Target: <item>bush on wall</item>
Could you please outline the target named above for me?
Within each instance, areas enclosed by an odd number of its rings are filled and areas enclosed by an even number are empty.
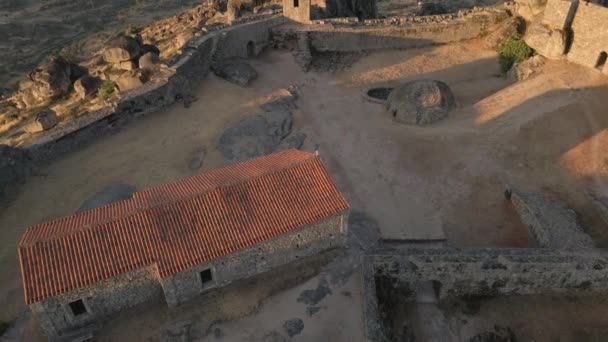
[[[499,45],[499,61],[502,73],[507,73],[514,64],[522,62],[530,57],[534,54],[534,50],[526,44],[521,35],[517,33],[512,33]]]

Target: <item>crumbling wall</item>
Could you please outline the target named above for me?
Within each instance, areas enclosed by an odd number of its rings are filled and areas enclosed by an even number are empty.
[[[579,4],[572,22],[572,44],[569,50],[567,57],[570,61],[593,68],[598,67],[598,62],[602,53],[608,53],[608,8],[595,4],[583,1]],[[608,74],[608,62],[601,67],[604,73]]]
[[[369,341],[387,341],[387,328],[383,322],[379,304],[384,293],[377,293],[377,279],[383,284],[391,284],[399,292],[400,297],[414,299],[416,283],[434,281],[440,298],[469,295],[484,296],[511,295],[523,295],[541,293],[559,293],[572,294],[582,292],[608,292],[608,253],[600,252],[583,254],[562,252],[546,249],[465,249],[443,248],[416,249],[411,248],[380,250],[371,255],[365,256],[363,261],[364,301],[364,314],[366,329],[366,335]]]
[[[224,286],[236,280],[243,279],[262,273],[295,260],[320,253],[325,250],[344,246],[347,234],[348,212],[344,212],[303,227],[255,245],[251,247],[217,259],[207,264],[197,266],[170,277],[161,280],[168,306],[175,306],[185,302],[213,288]],[[203,287],[200,278],[200,272],[210,268],[214,279],[210,285]]]
[[[162,296],[162,290],[157,269],[155,265],[128,272],[109,279],[103,280],[87,287],[74,290],[30,305],[31,310],[35,314],[47,336],[51,338],[59,337],[63,334],[91,324],[127,308],[131,307]],[[87,312],[75,317],[68,304],[79,299],[83,300]]]

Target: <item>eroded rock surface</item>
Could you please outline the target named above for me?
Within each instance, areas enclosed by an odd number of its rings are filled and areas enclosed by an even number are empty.
[[[251,81],[257,78],[257,72],[247,63],[243,61],[234,60],[216,64],[213,66],[213,70],[216,75],[225,79],[230,82],[237,84],[244,87],[249,85]]]
[[[306,138],[306,134],[298,132],[292,132],[293,119],[293,115],[290,109],[294,108],[295,95],[278,97],[260,107],[265,112],[260,115],[256,115],[245,118],[235,125],[226,129],[219,139],[218,148],[222,154],[226,162],[231,163],[240,162],[255,158],[281,150],[301,147]]]
[[[19,108],[30,108],[35,106],[42,102],[58,98],[67,95],[71,90],[74,81],[87,73],[85,69],[60,57],[56,57],[41,66],[20,82],[18,95],[16,101]]]
[[[531,25],[527,30],[524,39],[526,43],[540,54],[546,57],[556,59],[564,55],[566,48],[566,35],[564,31],[550,28],[541,23],[537,22]]]
[[[74,89],[80,99],[88,99],[92,98],[96,95],[98,90],[101,85],[101,79],[90,75],[85,75],[77,80],[74,84]]]
[[[24,128],[26,132],[31,133],[36,133],[48,130],[52,128],[58,124],[58,119],[56,114],[53,110],[47,109],[34,115],[32,119]]]
[[[406,83],[392,90],[388,98],[387,103],[388,109],[395,121],[407,124],[427,125],[435,122],[447,117],[449,111],[456,106],[455,98],[450,88],[444,82],[433,80],[420,80]]]

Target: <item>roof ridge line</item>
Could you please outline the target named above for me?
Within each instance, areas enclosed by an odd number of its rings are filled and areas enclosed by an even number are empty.
[[[216,189],[228,187],[265,176],[269,174],[290,169],[314,160],[320,159],[318,155],[314,154],[305,159],[296,163],[294,163],[276,170],[271,170],[258,175],[245,178],[238,182],[232,182],[218,186],[170,201],[162,202],[145,207],[136,209],[125,214],[95,222],[94,224],[89,224],[77,229],[48,237],[25,243],[19,242],[18,249],[30,247],[38,243],[56,240],[77,232],[81,232],[94,229],[99,226],[113,221],[118,219],[127,218],[157,207],[170,205],[191,199],[212,191]],[[129,199],[116,202],[106,205],[107,206],[122,202],[133,201],[135,194]],[[186,177],[171,183],[165,183],[169,184],[175,183],[183,179],[189,179]],[[104,206],[95,208],[89,210],[94,210]],[[210,171],[210,172],[221,169],[220,168]],[[308,153],[310,152],[300,151],[303,152]],[[230,165],[224,167],[230,167]]]

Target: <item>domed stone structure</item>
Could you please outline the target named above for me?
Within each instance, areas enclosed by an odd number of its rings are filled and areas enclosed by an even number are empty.
[[[392,115],[395,121],[407,124],[427,125],[447,117],[449,111],[454,108],[456,104],[454,95],[449,87],[444,82],[433,80],[418,80],[406,83],[392,90],[387,101],[387,108]]]

